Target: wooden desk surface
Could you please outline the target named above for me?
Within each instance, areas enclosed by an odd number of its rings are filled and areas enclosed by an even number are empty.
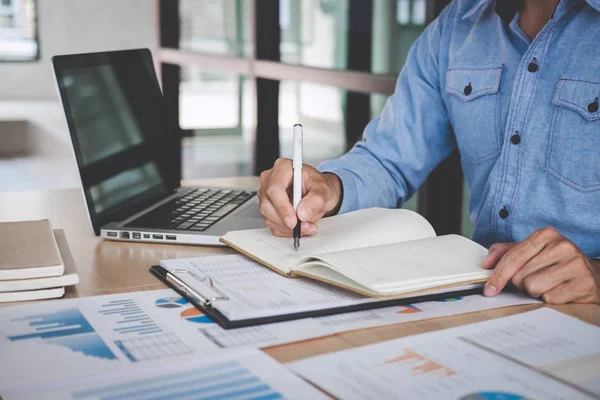
[[[55,228],[64,229],[81,281],[79,285],[67,291],[67,297],[76,297],[166,288],[159,282],[148,272],[148,268],[163,259],[225,254],[234,252],[228,248],[109,242],[94,236],[89,223],[80,189],[64,189],[60,190],[24,192],[0,192],[0,222],[49,218]],[[265,351],[280,361],[284,362],[386,340],[514,314],[537,308],[541,305],[525,305],[447,317],[342,333],[323,338],[268,348]],[[600,306],[569,304],[552,308],[600,326]],[[246,177],[191,181],[186,183],[192,185],[234,186],[255,189],[258,184],[258,178]]]

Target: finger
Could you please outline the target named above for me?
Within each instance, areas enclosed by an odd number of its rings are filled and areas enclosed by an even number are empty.
[[[274,237],[281,238],[291,238],[292,236],[291,231],[282,231],[271,229],[271,232]]]
[[[539,253],[530,260],[518,271],[514,275],[511,280],[514,285],[519,289],[523,289],[523,280],[534,272],[548,268],[552,268],[561,264],[570,264],[569,270],[573,268],[573,265],[569,263],[576,258],[578,254],[578,250],[574,244],[568,240],[564,239],[550,243]]]
[[[265,223],[272,232],[274,236],[279,237],[292,237],[293,231],[286,228],[282,228],[275,224],[271,221],[265,219]],[[310,236],[315,235],[318,231],[318,225],[310,222],[302,222],[301,227],[301,236]]]
[[[547,228],[535,232],[523,241],[517,244],[506,252],[496,266],[492,274],[484,287],[484,294],[487,296],[493,296],[500,292],[519,269],[521,269],[527,262],[541,251],[547,245],[549,241],[554,240],[561,235],[557,231],[551,228]]]
[[[324,213],[323,208],[325,204],[325,200],[323,195],[321,192],[312,190],[304,197],[303,197],[298,205],[297,213],[298,217],[301,221],[310,221],[315,222],[319,220]]]
[[[482,267],[485,269],[490,269],[496,266],[497,264],[506,252],[513,247],[517,243],[496,243],[491,246],[489,250],[488,254],[482,262]]]
[[[265,221],[270,221],[275,225],[273,226],[278,226],[278,230],[287,230],[289,229],[286,225],[281,219],[270,200],[267,198],[260,200],[259,206],[259,210],[265,219]]]
[[[568,281],[576,276],[577,271],[574,271],[574,264],[570,262],[551,266],[531,273],[523,278],[522,284],[517,287],[524,290],[532,296],[532,297],[537,298],[550,291],[554,288]]]
[[[548,292],[542,295],[542,299],[549,304],[562,304],[574,301],[577,301],[582,298],[582,292],[587,294],[592,293],[590,289],[594,287],[593,278],[589,277],[581,277],[576,279],[568,281],[554,288]]]
[[[260,181],[260,185],[261,189],[265,188],[266,187],[272,173],[272,169],[262,171],[259,177]]]
[[[280,238],[292,238],[293,234],[293,231],[287,230],[283,231],[270,229],[273,235],[274,236]],[[312,228],[304,228],[301,234],[303,238],[304,237],[308,237],[313,236],[317,233],[318,233],[318,228],[314,228],[310,227]]]
[[[590,304],[594,303],[595,304],[600,304],[600,294],[598,291],[594,291],[584,296],[572,301],[573,303]]]
[[[280,218],[288,228],[293,229],[296,223],[296,214],[290,201],[287,190],[291,183],[293,174],[290,161],[289,166],[285,166],[279,163],[278,166],[271,175],[267,186],[265,192]]]

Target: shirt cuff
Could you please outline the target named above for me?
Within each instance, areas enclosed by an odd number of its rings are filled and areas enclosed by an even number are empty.
[[[337,214],[341,214],[356,210],[359,208],[358,198],[354,174],[344,169],[331,169],[324,167],[326,168],[317,168],[322,173],[330,173],[335,175],[341,180],[342,192],[341,194],[342,200],[339,210]]]

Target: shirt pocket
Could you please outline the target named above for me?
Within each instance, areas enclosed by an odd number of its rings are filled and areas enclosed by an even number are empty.
[[[599,109],[600,83],[580,80],[561,79],[556,87],[552,103],[556,106],[552,120],[547,161],[547,168],[549,172],[562,182],[582,192],[590,192],[600,190],[600,113]]]
[[[497,155],[499,151],[499,90],[503,66],[494,68],[470,69],[447,69],[445,93],[449,94],[447,104],[449,119],[456,138],[459,150],[462,155],[473,161],[480,161]]]

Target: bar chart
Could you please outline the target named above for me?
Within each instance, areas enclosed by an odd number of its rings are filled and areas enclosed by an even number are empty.
[[[110,320],[111,324],[115,326],[113,329],[115,333],[126,334],[136,333],[140,335],[150,334],[162,332],[163,328],[132,299],[117,300],[109,301],[101,305],[98,314]]]
[[[182,398],[205,399],[257,399],[266,400],[283,398],[275,389],[237,361],[227,361],[190,369],[180,370],[173,373],[166,372],[148,377],[117,383],[101,385],[84,390],[71,392],[71,397],[78,400],[95,399],[117,399],[142,398],[165,399]]]
[[[57,345],[83,355],[96,358],[110,360],[116,360],[117,358],[104,342],[81,312],[75,308],[69,308],[41,314],[28,315],[10,320],[18,334],[13,334],[6,337],[11,341],[35,340],[38,344],[49,345]]]
[[[375,367],[392,366],[396,366],[408,375],[413,376],[428,374],[432,374],[438,377],[448,377],[456,374],[456,372],[448,368],[436,361],[432,360],[425,356],[411,349],[403,349],[402,353],[395,357],[388,359],[381,363],[375,365]]]

